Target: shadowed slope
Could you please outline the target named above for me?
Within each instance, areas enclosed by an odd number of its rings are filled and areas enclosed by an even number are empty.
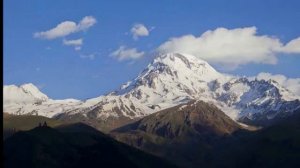
[[[23,131],[32,129],[38,126],[40,122],[42,124],[45,122],[47,122],[48,126],[54,127],[60,125],[64,123],[64,122],[54,119],[42,116],[30,115],[14,115],[6,113],[3,113],[3,137],[4,139],[10,136],[16,131]]]
[[[294,115],[277,122],[273,125],[257,131],[253,132],[240,132],[225,141],[224,141],[215,147],[215,162],[216,167],[275,167],[287,167],[291,168],[295,167],[300,167],[300,161],[299,163],[300,153],[300,116],[299,111]]]
[[[215,142],[224,137],[242,128],[242,127],[235,122],[213,105],[200,101],[191,101],[191,102],[164,110],[150,115],[132,124],[120,128],[113,131],[110,135],[114,136],[118,140],[137,147],[146,151],[166,158],[183,167],[195,167],[195,165],[200,165],[206,162],[205,157],[211,155],[210,150]]]
[[[118,129],[111,134],[119,140],[122,141],[146,151],[165,158],[182,167],[219,167],[230,168],[234,167],[238,168],[243,167],[249,168],[266,167],[290,167],[295,168],[300,166],[299,160],[300,156],[300,116],[298,111],[292,116],[279,120],[271,126],[255,131],[249,131],[242,128],[213,106],[203,102],[191,103],[185,105],[179,106],[165,110],[149,116],[137,122]]]
[[[94,166],[103,167],[157,167],[162,165],[164,167],[175,167],[159,158],[155,157],[116,141],[90,127],[83,124],[76,124],[58,128],[58,130],[48,127],[38,127],[29,131],[19,132],[6,139],[4,143],[4,155],[5,167],[54,167],[76,167],[96,167]]]

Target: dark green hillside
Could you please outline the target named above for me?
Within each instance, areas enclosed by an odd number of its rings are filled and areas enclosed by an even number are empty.
[[[17,131],[24,130],[28,130],[32,129],[36,127],[41,123],[47,122],[47,125],[53,127],[59,126],[60,125],[64,123],[62,122],[54,119],[41,116],[29,115],[13,115],[5,113],[3,113],[3,134],[4,138],[5,138],[11,135],[13,130]]]
[[[45,168],[61,168],[104,167],[128,167],[132,168],[139,167],[147,168],[158,167],[174,167],[174,166],[159,158],[145,153],[139,150],[118,142],[90,127],[83,124],[76,124],[74,125],[66,125],[57,129],[55,129],[48,127],[38,127],[28,131],[21,131],[6,139],[4,143],[4,159],[5,167],[10,168],[36,168],[42,167]]]
[[[300,161],[299,163],[300,155],[300,114],[295,115],[290,117],[285,120],[280,122],[275,125],[271,126],[255,132],[240,132],[235,134],[230,138],[217,145],[214,150],[216,167],[275,167],[289,167],[287,168],[296,167],[300,167]]]

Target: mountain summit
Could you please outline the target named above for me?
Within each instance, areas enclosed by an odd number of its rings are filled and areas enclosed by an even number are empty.
[[[8,113],[16,113],[16,109],[22,114],[31,113],[33,109],[38,114],[52,117],[65,118],[95,119],[106,120],[122,118],[133,119],[140,118],[161,110],[194,100],[200,100],[214,104],[233,119],[243,121],[248,123],[268,120],[281,116],[285,116],[291,114],[300,107],[299,97],[295,96],[287,89],[279,85],[276,81],[253,80],[243,77],[232,76],[224,74],[218,72],[206,62],[192,55],[176,53],[171,53],[167,54],[160,54],[134,79],[121,86],[120,88],[106,95],[84,101],[62,100],[58,102],[53,100],[49,100],[30,108],[26,105],[18,106],[19,108],[5,108]],[[53,107],[51,111],[44,112],[45,105]]]
[[[243,77],[242,78],[223,74],[218,72],[206,62],[192,55],[176,53],[168,53],[170,54],[159,55],[133,80],[121,86],[121,88],[105,96],[100,97],[95,109],[87,112],[99,117],[107,118],[112,116],[123,116],[131,118],[143,117],[157,111],[164,109],[193,100],[201,100],[215,104],[219,108],[223,110],[227,115],[236,120],[260,120],[273,118],[277,115],[284,115],[289,113],[300,107],[299,98],[294,95],[275,81],[253,80]]]
[[[27,83],[29,84],[24,84],[18,87],[19,86],[14,85],[10,85],[4,86],[3,91],[4,96],[3,103],[6,104],[17,103],[22,104],[35,103],[42,102],[48,100],[48,99],[47,95],[43,94],[36,86],[31,83]]]

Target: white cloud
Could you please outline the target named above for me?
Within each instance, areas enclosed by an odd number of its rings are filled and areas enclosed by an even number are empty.
[[[94,60],[95,58],[95,54],[88,54],[84,55],[86,54],[82,54],[81,53],[80,58]]]
[[[77,51],[81,50],[81,46],[77,46],[73,48],[76,50]]]
[[[61,37],[64,37],[72,33],[73,33],[86,30],[92,26],[96,23],[96,19],[92,16],[85,16],[77,25],[75,22],[71,21],[65,21],[60,23],[55,27],[51,29],[46,31],[38,32],[34,33],[34,37],[37,38],[47,39],[49,40]]]
[[[75,22],[69,21],[64,21],[56,26],[56,27],[51,29],[47,31],[42,32],[38,32],[34,33],[34,37],[38,38],[49,39],[54,39],[59,37],[63,37],[75,32],[77,27]]]
[[[139,36],[148,36],[150,31],[142,24],[136,24],[131,28],[131,32],[134,40],[138,40]]]
[[[87,16],[83,18],[79,23],[77,27],[78,31],[81,30],[86,30],[92,26],[97,22],[95,18],[92,16]]]
[[[282,49],[283,52],[288,53],[300,53],[300,37],[297,38],[293,40],[292,40],[285,45]]]
[[[64,39],[63,42],[64,45],[71,46],[81,46],[83,44],[83,40],[81,37],[80,39],[72,40],[68,40]]]
[[[238,28],[234,29],[218,28],[214,30],[210,30],[205,32],[201,35],[197,37],[193,35],[186,35],[179,37],[172,38],[162,44],[158,47],[157,51],[162,53],[173,52],[178,52],[191,54],[203,59],[211,63],[214,63],[232,69],[244,64],[253,63],[276,64],[277,62],[276,54],[281,53],[287,53],[291,52],[295,53],[299,53],[299,38],[290,42],[285,46],[275,37],[264,35],[257,35],[256,32],[257,31],[256,27],[247,27],[245,28]]]
[[[296,95],[300,96],[300,78],[287,78],[286,76],[278,74],[274,75],[269,73],[261,72],[263,73],[259,73],[256,78],[260,80],[262,79],[267,80],[271,79],[274,80],[292,92]]]
[[[81,50],[81,46],[83,45],[83,39],[81,38],[79,39],[72,40],[68,40],[64,39],[63,42],[63,44],[69,46],[74,46],[74,49],[77,51]]]
[[[119,48],[110,54],[112,56],[116,58],[120,61],[125,60],[134,60],[142,57],[143,55],[144,57],[144,52],[138,52],[136,48],[127,48],[124,46],[120,46]]]

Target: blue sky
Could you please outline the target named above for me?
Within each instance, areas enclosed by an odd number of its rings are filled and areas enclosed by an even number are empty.
[[[294,39],[300,37],[300,1],[294,0],[276,0],[270,1],[253,0],[248,2],[237,0],[219,0],[195,1],[177,0],[145,1],[133,0],[129,1],[117,0],[104,1],[70,0],[59,1],[51,0],[4,0],[4,84],[14,84],[33,83],[38,86],[50,97],[56,99],[70,98],[85,99],[105,94],[117,88],[123,83],[135,77],[149,62],[153,57],[152,53],[160,46],[174,37],[182,37],[186,35],[192,35],[199,38],[205,32],[209,30],[214,31],[221,27],[226,28],[225,33],[240,28],[255,27],[255,37],[267,36],[272,40],[280,39],[280,44],[285,45]],[[251,76],[256,75],[261,72],[267,72],[273,74],[282,74],[289,78],[300,78],[300,55],[295,44],[293,50],[286,50],[277,52],[271,57],[276,58],[277,62],[267,61],[262,60],[258,61],[253,60],[240,63],[233,69],[224,68],[222,60],[208,62],[214,65],[219,71],[233,74]],[[66,21],[71,21],[77,24],[87,16],[91,17],[97,21],[87,28],[78,28],[67,35],[52,39],[48,39],[41,35],[37,36],[33,34],[47,31],[54,28],[59,24]],[[113,55],[121,46],[133,52],[139,58],[120,59],[120,52]],[[138,24],[143,24],[149,33],[137,35],[137,39],[133,39],[132,27]],[[82,39],[81,49],[75,50],[75,46],[63,44],[65,41]],[[271,51],[279,49],[268,45]],[[171,47],[167,47],[168,52]]]

